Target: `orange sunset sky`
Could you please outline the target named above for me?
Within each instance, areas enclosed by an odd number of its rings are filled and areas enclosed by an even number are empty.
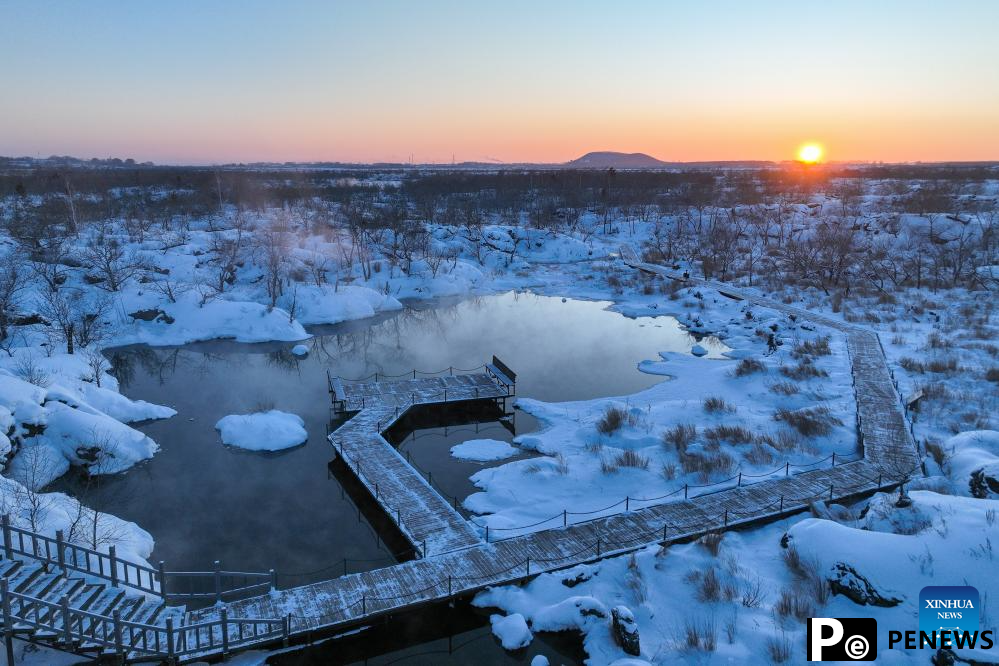
[[[802,142],[820,142],[829,160],[999,160],[999,2],[727,2],[635,2],[332,2],[2,3],[0,96],[0,155],[130,157],[162,163],[213,163],[239,161],[504,161],[563,162],[591,150],[643,151],[664,160],[792,159]]]

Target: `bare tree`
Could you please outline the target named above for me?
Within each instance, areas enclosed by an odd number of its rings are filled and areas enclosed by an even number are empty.
[[[27,285],[27,270],[24,262],[15,252],[11,251],[0,256],[0,344],[8,339],[10,322],[19,315],[21,303],[21,294]]]

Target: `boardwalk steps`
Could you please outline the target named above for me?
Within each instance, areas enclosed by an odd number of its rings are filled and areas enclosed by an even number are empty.
[[[918,456],[911,430],[876,333],[722,284],[679,276],[660,266],[644,263],[627,251],[622,258],[634,268],[679,279],[841,331],[846,335],[857,400],[858,437],[864,459],[796,473],[728,487],[685,499],[674,499],[631,510],[627,502],[620,513],[503,538],[482,531],[468,522],[403,459],[381,434],[412,407],[473,400],[504,400],[514,394],[516,375],[496,359],[478,372],[403,378],[351,382],[329,376],[329,389],[334,410],[354,415],[329,437],[339,456],[411,543],[420,558],[388,567],[237,600],[229,604],[185,612],[148,599],[136,600],[99,582],[62,580],[37,571],[30,562],[5,562],[4,611],[12,632],[58,647],[185,661],[347,628],[376,618],[496,585],[515,583],[536,575],[639,549],[653,543],[668,544],[694,539],[710,532],[758,525],[806,510],[813,502],[849,500],[896,487],[917,470]],[[71,639],[60,642],[59,610],[50,601],[28,602],[17,586],[70,597]],[[72,603],[85,598],[118,618],[91,612]],[[135,623],[123,616],[131,608]]]

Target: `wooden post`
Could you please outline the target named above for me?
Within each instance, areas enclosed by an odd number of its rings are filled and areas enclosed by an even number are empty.
[[[880,489],[882,485],[882,474],[883,473],[879,472],[878,483],[878,489]]]
[[[213,562],[214,574],[215,602],[218,603],[221,601],[222,592],[221,585],[221,564],[219,560]]]
[[[13,558],[13,553],[11,533],[10,517],[7,513],[2,516],[3,542],[5,552],[5,556],[8,560]]]
[[[175,654],[175,647],[174,624],[173,617],[167,617],[166,622],[166,630],[167,650],[171,663]]]
[[[71,649],[72,640],[71,627],[71,617],[69,595],[64,594],[60,600],[61,612],[63,623],[63,641],[64,645],[67,649]]]
[[[830,502],[833,499],[834,489],[832,482],[830,485],[829,494],[829,498]]]
[[[270,592],[276,592],[277,588],[277,577],[276,570],[272,568],[273,569],[269,569],[270,581]]]
[[[426,540],[421,541],[422,560],[427,558],[427,551]]]
[[[348,565],[347,562],[347,558],[343,558],[343,563],[342,561],[343,569],[343,576],[347,576],[347,569]]]
[[[563,527],[567,527],[567,511],[565,508],[563,511]]]
[[[784,498],[782,494],[780,497],[780,511],[782,514],[783,510]]]
[[[11,612],[8,581],[5,576],[0,579],[0,594],[2,598],[3,624],[6,648],[7,663],[11,665],[15,664],[13,638],[13,626],[14,622]],[[5,527],[9,526],[6,514],[4,520]]]
[[[64,538],[64,534],[62,530],[56,530],[56,537],[57,559],[59,568],[64,576],[68,573],[66,568],[65,559],[65,554],[64,550],[65,546]]]
[[[832,467],[835,467],[836,463],[836,454],[837,453],[833,452],[832,457]]]
[[[117,588],[118,586],[118,578],[117,563],[116,548],[113,544],[109,546],[110,572],[112,587]]]
[[[785,465],[785,476],[789,476],[789,462],[786,462]]]
[[[626,496],[626,501],[625,499],[626,507],[626,511],[629,511],[630,509],[630,496]]]
[[[229,652],[228,621],[228,613],[227,608],[224,604],[220,610],[220,618],[222,633],[222,653],[224,658]]]
[[[526,559],[526,572],[529,577],[530,574],[530,559],[529,555]]]
[[[741,487],[742,476],[742,472],[740,471],[738,474],[738,476],[737,487]]]
[[[488,544],[489,542],[489,526],[487,525],[485,529],[485,539]]]
[[[728,519],[728,509],[725,509],[724,514],[724,526],[727,527]]]
[[[289,612],[284,618],[283,627],[282,626],[283,634],[283,643],[284,647],[288,647],[290,635],[291,629],[291,620],[292,616]]]
[[[667,540],[667,526],[668,525],[664,524],[663,529],[663,546],[665,547]]]
[[[366,615],[366,594],[362,594],[362,615]]]
[[[160,596],[165,602],[167,598],[167,590],[165,566],[165,561],[160,560],[158,564],[159,577],[160,591]]]
[[[598,536],[596,543],[596,556],[600,558],[601,552],[601,541],[599,537]]]
[[[688,499],[688,484],[685,483],[684,490],[684,498],[685,500]]]
[[[119,609],[115,609],[112,613],[115,648],[116,654],[120,661],[124,654],[123,645],[121,619]]]

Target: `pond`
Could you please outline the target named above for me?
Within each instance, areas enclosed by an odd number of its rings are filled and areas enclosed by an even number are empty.
[[[390,531],[377,508],[360,493],[349,474],[330,463],[334,456],[325,435],[332,422],[325,371],[348,378],[455,367],[472,369],[496,355],[518,374],[517,394],[552,402],[631,394],[663,379],[638,372],[636,364],[663,351],[688,352],[696,341],[671,317],[632,319],[607,309],[609,304],[511,292],[451,302],[411,305],[402,311],[366,320],[313,328],[307,358],[293,357],[288,343],[241,344],[225,340],[174,348],[129,347],[108,351],[124,395],[176,408],[174,418],[137,425],[162,447],[155,457],[124,474],[102,480],[90,496],[110,512],[139,524],[156,538],[152,561],[165,560],[170,570],[205,570],[219,559],[225,568],[246,571],[277,570],[282,588],[387,564],[405,547]],[[507,441],[538,426],[530,416],[520,412],[505,417],[482,411],[478,413],[449,413],[444,421],[416,417],[391,432],[393,442],[446,493],[462,499],[475,490],[468,478],[484,465],[450,458],[449,447],[468,439],[487,438]],[[223,416],[273,408],[302,416],[310,438],[305,445],[278,453],[252,453],[222,445],[214,424]],[[71,474],[56,485],[71,493],[79,487]],[[701,342],[714,356],[725,348],[715,340]]]

